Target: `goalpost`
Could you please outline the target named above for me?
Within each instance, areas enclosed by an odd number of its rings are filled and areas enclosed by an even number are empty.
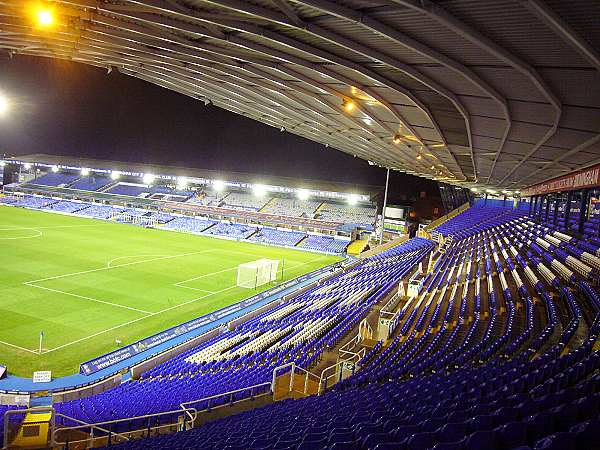
[[[251,288],[255,288],[276,280],[279,266],[279,260],[263,259],[241,264],[238,266],[237,285],[238,287]]]

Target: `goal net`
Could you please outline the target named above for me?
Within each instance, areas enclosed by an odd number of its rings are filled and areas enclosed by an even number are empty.
[[[238,265],[237,287],[254,288],[276,280],[279,266],[279,260],[263,259],[250,262]]]

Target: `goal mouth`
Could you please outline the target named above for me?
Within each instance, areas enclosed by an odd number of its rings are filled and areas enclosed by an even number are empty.
[[[238,287],[253,289],[266,284],[277,280],[280,260],[276,260],[264,258],[254,261],[238,265],[237,284]]]

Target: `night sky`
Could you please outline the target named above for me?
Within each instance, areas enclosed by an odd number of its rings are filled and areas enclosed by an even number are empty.
[[[11,99],[12,107],[9,116],[0,120],[0,152],[13,156],[34,153],[43,153],[158,164],[291,177],[302,179],[318,179],[363,184],[382,185],[386,182],[384,169],[369,166],[367,162],[308,140],[213,106],[206,106],[200,101],[122,74],[80,64],[34,57],[0,55],[0,90]],[[395,198],[402,194],[414,195],[424,190],[431,194],[437,194],[436,184],[428,180],[398,173],[393,175],[391,186]]]

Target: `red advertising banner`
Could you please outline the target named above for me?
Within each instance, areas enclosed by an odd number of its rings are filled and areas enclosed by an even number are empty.
[[[597,186],[600,185],[600,164],[584,170],[531,186],[521,191],[521,196],[526,197],[545,194],[555,192],[565,191]]]

